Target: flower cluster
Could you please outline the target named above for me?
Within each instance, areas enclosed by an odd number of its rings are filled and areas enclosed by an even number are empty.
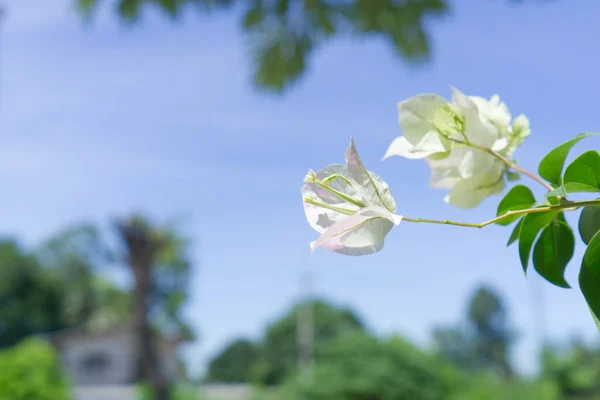
[[[513,119],[506,105],[495,95],[489,99],[465,95],[453,87],[451,100],[432,94],[420,94],[398,103],[399,123],[403,134],[392,142],[383,158],[399,156],[411,159],[424,159],[431,169],[430,186],[449,190],[445,201],[455,207],[466,209],[476,207],[487,197],[502,192],[508,180],[514,180],[523,175],[542,185],[547,191],[540,202],[527,185],[515,184],[503,197],[499,203],[494,217],[479,223],[463,222],[444,219],[414,218],[396,215],[396,205],[388,186],[379,176],[364,167],[352,140],[346,154],[346,164],[334,164],[316,172],[308,171],[302,191],[305,212],[310,225],[321,234],[311,245],[312,249],[320,247],[347,255],[363,255],[378,252],[383,248],[385,236],[399,223],[425,223],[480,228],[494,224],[505,226],[514,224],[507,245],[516,243],[522,268],[526,274],[531,263],[540,276],[558,287],[571,288],[565,277],[565,271],[575,252],[575,234],[564,215],[568,211],[581,210],[578,226],[579,235],[586,248],[579,269],[579,287],[600,330],[600,199],[570,200],[571,194],[600,194],[600,153],[596,150],[586,151],[564,167],[571,148],[586,137],[600,136],[600,132],[584,132],[552,149],[540,161],[536,174],[517,165],[513,158],[515,151],[530,134],[529,121],[523,114]]]
[[[445,201],[459,208],[473,208],[488,196],[502,192],[505,186],[506,163],[512,161],[514,151],[530,133],[529,122],[525,116],[520,115],[511,123],[512,117],[507,107],[494,95],[489,101],[481,97],[467,96],[453,87],[451,102],[435,94],[421,94],[398,103],[399,120],[403,135],[392,142],[384,157],[399,156],[412,159],[425,159],[431,168],[430,187],[450,189]]]
[[[488,196],[501,192],[505,186],[505,177],[514,178],[514,174],[507,170],[507,166],[514,166],[512,159],[514,151],[530,133],[528,120],[522,115],[513,120],[508,109],[495,95],[489,100],[480,97],[468,96],[453,88],[451,102],[435,94],[421,94],[398,103],[399,120],[403,135],[392,142],[384,157],[399,156],[411,159],[425,159],[431,168],[430,186],[450,190],[444,201],[460,208],[473,208]],[[352,140],[346,154],[346,164],[332,164],[316,172],[309,170],[302,191],[304,208],[308,222],[321,236],[311,244],[311,249],[321,247],[346,255],[363,255],[380,251],[384,244],[384,238],[394,225],[398,225],[403,217],[395,215],[396,205],[388,186],[379,176],[365,168],[359,157]]]

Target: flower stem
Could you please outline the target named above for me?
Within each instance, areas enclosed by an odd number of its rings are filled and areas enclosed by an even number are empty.
[[[344,208],[335,206],[314,199],[311,197],[307,196],[303,198],[303,201],[308,204],[338,212],[339,213],[347,215],[353,215],[357,212],[355,211]]]
[[[531,208],[520,210],[510,211],[502,215],[480,223],[469,223],[447,220],[442,220],[418,218],[403,217],[402,220],[407,222],[420,223],[427,223],[458,226],[477,228],[482,228],[513,216],[523,215],[533,213],[564,210],[575,210],[581,207],[591,205],[600,206],[600,200],[587,200],[585,201],[575,201],[562,204],[545,206],[536,208]]]

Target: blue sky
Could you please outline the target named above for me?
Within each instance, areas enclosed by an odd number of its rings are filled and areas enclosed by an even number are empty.
[[[597,16],[600,4],[591,0],[578,2],[577,8],[568,0],[511,5],[502,1],[455,0],[451,16],[428,24],[434,44],[432,61],[423,68],[407,67],[382,40],[336,40],[317,51],[305,78],[285,97],[258,94],[252,87],[246,44],[233,14],[204,18],[191,11],[177,25],[151,14],[136,29],[125,28],[104,12],[91,26],[84,26],[72,12],[69,1],[8,0],[9,14],[2,32],[2,61],[0,127],[0,180],[3,235],[17,235],[31,246],[67,224],[89,219],[105,226],[112,217],[143,210],[158,220],[178,218],[194,242],[192,255],[197,267],[191,285],[194,297],[186,313],[202,338],[185,352],[194,370],[201,371],[207,359],[233,338],[245,335],[258,338],[266,323],[280,315],[300,294],[299,277],[304,270],[313,271],[315,291],[356,309],[372,329],[381,334],[401,333],[419,343],[428,343],[431,327],[459,320],[474,284],[490,282],[505,294],[513,321],[521,336],[515,357],[524,371],[533,368],[537,340],[532,291],[537,289],[545,300],[546,330],[551,339],[564,340],[577,333],[592,339],[596,331],[578,289],[562,290],[523,275],[515,249],[503,246],[511,230],[494,226],[481,231],[441,226],[403,224],[389,235],[383,252],[368,257],[350,258],[319,251],[310,256],[307,244],[317,236],[304,220],[299,189],[306,171],[342,161],[351,134],[367,167],[385,178],[393,190],[400,214],[413,217],[446,218],[478,222],[493,216],[500,197],[490,198],[475,210],[461,211],[443,203],[444,191],[427,188],[428,170],[425,163],[396,158],[380,162],[388,144],[399,134],[395,102],[423,91],[449,95],[449,84],[471,95],[490,96],[497,92],[515,115],[525,113],[531,121],[533,133],[516,155],[523,166],[534,170],[540,158],[553,147],[582,131],[599,130],[597,96],[600,90]],[[566,277],[576,286],[577,262],[573,262]],[[576,148],[600,146],[595,138]],[[583,255],[579,242],[575,257]]]

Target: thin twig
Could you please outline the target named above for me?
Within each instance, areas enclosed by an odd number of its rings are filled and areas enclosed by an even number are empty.
[[[420,223],[427,223],[458,226],[465,227],[482,228],[513,216],[526,215],[524,214],[563,210],[575,210],[581,207],[591,205],[600,206],[600,200],[587,200],[585,201],[576,201],[563,204],[544,206],[546,207],[531,208],[520,210],[510,211],[502,215],[480,223],[468,223],[449,220],[442,220],[419,218],[415,218],[403,217],[402,220],[407,222]]]

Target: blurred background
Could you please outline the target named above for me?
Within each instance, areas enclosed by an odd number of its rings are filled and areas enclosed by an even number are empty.
[[[400,215],[481,222],[494,215],[500,196],[490,198],[474,211],[456,210],[442,201],[445,192],[429,188],[427,164],[396,158],[379,162],[389,144],[399,133],[395,103],[418,93],[432,92],[449,97],[451,84],[469,95],[500,96],[515,116],[525,112],[534,132],[515,156],[524,167],[532,170],[548,150],[580,132],[597,130],[600,2],[585,0],[3,0],[0,24],[0,177],[2,217],[0,251],[0,400],[235,400],[600,399],[600,350],[597,330],[576,284],[576,267],[566,273],[573,290],[555,288],[534,274],[524,277],[515,249],[504,247],[510,230],[492,225],[482,231],[421,224],[402,225],[388,236],[385,250],[372,256],[352,258],[319,250],[310,255],[308,243],[318,236],[305,221],[299,190],[307,170],[342,161],[351,135],[365,164],[391,184]]]

